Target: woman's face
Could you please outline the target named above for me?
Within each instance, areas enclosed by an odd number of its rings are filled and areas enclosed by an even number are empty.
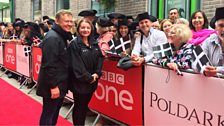
[[[145,34],[148,34],[150,30],[152,23],[151,21],[147,19],[144,19],[139,22],[139,27],[141,31]]]
[[[167,35],[169,33],[171,28],[173,24],[169,21],[165,21],[163,24],[163,30]]]
[[[192,20],[192,24],[195,28],[197,30],[201,30],[204,24],[204,18],[201,12],[197,12],[193,18]]]
[[[90,36],[91,32],[92,28],[91,30],[91,25],[90,24],[86,22],[83,22],[80,24],[79,31],[80,36],[85,37],[86,37]]]
[[[175,44],[180,42],[181,38],[180,36],[177,36],[176,31],[175,29],[171,28],[169,34],[168,34],[171,44],[172,42],[175,46]]]
[[[128,27],[124,25],[122,25],[121,27],[120,25],[119,31],[122,37],[126,37],[128,34]]]

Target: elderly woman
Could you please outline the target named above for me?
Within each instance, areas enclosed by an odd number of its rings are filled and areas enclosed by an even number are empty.
[[[167,67],[171,69],[176,71],[177,70],[180,68],[181,69],[187,69],[191,68],[191,58],[193,47],[193,45],[191,44],[187,44],[187,42],[192,36],[192,35],[191,31],[187,25],[181,24],[174,24],[170,31],[169,35],[170,39],[170,43],[173,45],[173,49],[174,53],[172,57],[168,57],[164,59],[153,59],[153,63],[155,63],[164,66],[162,67]]]
[[[98,39],[97,38],[98,44],[101,50],[103,55],[106,56],[106,52],[104,51],[109,51],[110,49],[108,43],[113,37],[114,33],[109,31],[110,30],[110,26],[114,25],[113,24],[113,23],[109,21],[109,19],[103,17],[99,17],[96,24],[97,33],[100,35]]]
[[[190,23],[189,25],[192,31],[193,37],[192,35],[192,39],[188,42],[195,45],[201,44],[199,45],[201,45],[205,39],[209,37],[209,36],[216,31],[208,29],[208,20],[204,12],[200,10],[199,10],[195,12],[194,12],[191,17],[189,23]]]

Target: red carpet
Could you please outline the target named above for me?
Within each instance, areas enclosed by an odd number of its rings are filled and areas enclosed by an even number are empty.
[[[0,125],[38,125],[39,123],[40,116],[42,109],[42,105],[33,99],[9,84],[5,81],[1,79],[0,80]],[[59,117],[57,124],[59,126],[63,126],[67,125],[71,126],[73,124],[61,117]]]

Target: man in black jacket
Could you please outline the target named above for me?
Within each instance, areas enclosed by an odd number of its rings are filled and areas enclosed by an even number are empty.
[[[43,98],[43,108],[40,120],[40,125],[56,125],[58,116],[59,115],[59,111],[62,105],[64,97],[66,94],[68,90],[67,77],[68,79],[68,57],[67,46],[68,41],[72,39],[72,37],[70,31],[73,25],[72,19],[73,17],[71,12],[65,10],[61,10],[56,14],[56,18],[55,23],[52,28],[46,35],[41,45],[42,51],[42,58],[40,71],[38,79],[37,95],[42,96]]]

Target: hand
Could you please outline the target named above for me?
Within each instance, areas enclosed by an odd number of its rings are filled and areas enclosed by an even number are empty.
[[[167,67],[175,71],[179,70],[178,69],[178,67],[176,63],[167,63]]]
[[[58,86],[49,90],[51,90],[51,98],[54,99],[61,97],[60,96],[60,91],[58,87]]]
[[[91,84],[95,82],[99,77],[95,72],[93,75],[92,73],[93,80],[90,82]]]
[[[138,61],[140,57],[137,55],[133,54],[131,57],[131,60],[134,61]]]
[[[217,73],[216,67],[210,66],[206,66],[204,72],[203,70],[204,75],[208,77],[212,77],[216,75]]]

